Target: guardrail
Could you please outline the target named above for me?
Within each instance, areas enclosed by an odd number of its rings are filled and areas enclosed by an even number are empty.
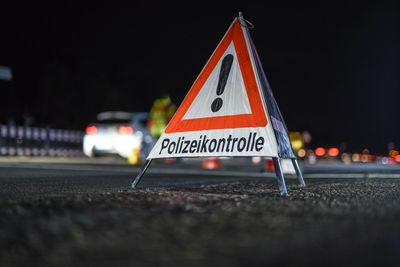
[[[39,156],[62,157],[79,157],[83,156],[82,147],[84,132],[73,130],[67,130],[47,128],[27,127],[20,126],[0,125],[0,156]]]

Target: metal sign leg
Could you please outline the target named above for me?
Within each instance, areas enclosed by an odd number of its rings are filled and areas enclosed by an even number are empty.
[[[288,195],[286,185],[281,167],[281,165],[278,158],[274,157],[273,156],[273,161],[275,169],[277,180],[281,196],[282,195]]]
[[[299,183],[300,183],[300,185],[305,187],[306,185],[301,171],[298,163],[297,159],[291,159],[297,175]]]
[[[153,159],[148,159],[150,160],[147,160],[141,171],[139,173],[133,182],[131,186],[132,188],[136,188],[137,185],[140,181],[142,177],[146,171],[148,167],[149,167],[152,160]]]

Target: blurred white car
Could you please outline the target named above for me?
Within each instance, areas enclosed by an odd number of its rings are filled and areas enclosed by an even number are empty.
[[[89,157],[94,157],[100,155],[109,155],[113,154],[118,155],[124,158],[128,158],[132,154],[134,150],[140,151],[140,157],[145,158],[155,143],[155,139],[151,136],[149,131],[146,126],[149,115],[148,113],[135,113],[119,111],[110,111],[97,114],[97,121],[88,125],[86,128],[86,133],[83,140],[83,153]]]

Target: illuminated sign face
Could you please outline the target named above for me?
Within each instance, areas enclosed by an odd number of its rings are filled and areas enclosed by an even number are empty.
[[[254,61],[252,52],[249,48],[249,39],[239,21],[235,20],[229,29],[194,83],[192,87],[164,132],[150,153],[148,158],[178,157],[219,156],[278,156],[277,145],[273,129],[268,119],[268,110],[265,103],[262,89],[259,83],[258,74],[254,67]]]

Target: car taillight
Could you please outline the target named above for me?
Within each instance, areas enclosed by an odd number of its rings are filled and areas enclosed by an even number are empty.
[[[134,130],[132,127],[128,126],[121,126],[118,128],[118,132],[121,134],[133,134]]]
[[[92,125],[93,126],[88,126],[86,129],[86,133],[89,134],[96,134],[97,132],[98,131],[96,126]]]
[[[334,147],[333,148],[329,148],[328,153],[329,156],[334,157],[338,156],[340,153],[339,149]]]
[[[324,148],[320,147],[319,147],[315,149],[315,155],[321,157],[325,155],[326,151]]]

